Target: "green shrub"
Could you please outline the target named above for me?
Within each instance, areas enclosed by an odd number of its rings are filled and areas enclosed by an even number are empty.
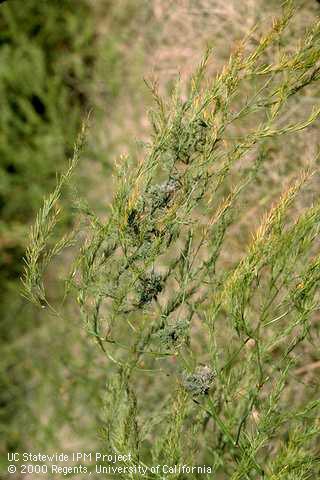
[[[41,358],[41,349],[35,346],[39,333],[39,315],[23,301],[20,295],[20,276],[23,270],[23,258],[30,221],[40,207],[42,198],[55,185],[57,172],[65,167],[65,158],[71,152],[80,124],[81,113],[89,108],[91,101],[88,90],[94,59],[93,54],[93,22],[89,4],[84,0],[78,1],[76,10],[73,1],[47,1],[29,0],[22,3],[18,0],[12,0],[0,6],[0,93],[1,99],[0,140],[0,286],[2,294],[0,304],[1,320],[0,339],[2,351],[0,385],[0,414],[1,432],[6,438],[6,446],[9,450],[21,447],[28,436],[30,424],[34,419],[30,406],[30,394],[38,383],[39,365],[35,356],[25,362],[26,351],[33,345]],[[64,203],[64,224],[71,221],[69,206]],[[18,431],[24,424],[24,433]]]
[[[206,73],[210,55],[209,51],[190,81],[187,98],[181,93],[179,82],[170,99],[161,98],[154,83],[150,85],[157,107],[151,114],[153,134],[138,164],[123,156],[117,176],[116,194],[103,219],[78,203],[84,218],[78,240],[78,252],[65,283],[65,294],[77,300],[88,333],[97,343],[106,362],[108,384],[106,389],[103,437],[108,453],[132,454],[132,461],[127,463],[210,465],[217,478],[246,479],[296,479],[317,478],[319,474],[319,386],[316,381],[300,385],[301,369],[317,360],[319,293],[320,263],[317,247],[320,219],[320,205],[317,198],[312,199],[318,180],[317,167],[311,167],[288,179],[282,194],[265,214],[243,253],[233,262],[226,262],[231,236],[241,230],[241,214],[249,211],[250,189],[263,180],[261,172],[273,142],[295,134],[318,122],[320,109],[313,109],[306,117],[287,122],[288,107],[299,98],[303,106],[304,95],[310,95],[319,79],[320,23],[314,23],[294,49],[281,48],[281,36],[292,16],[292,8],[288,7],[254,49],[247,49],[245,41],[237,47],[223,71],[213,79]],[[68,243],[68,236],[51,243],[58,214],[57,203],[77,162],[82,136],[67,173],[61,176],[52,195],[46,199],[33,227],[27,252],[24,282],[25,295],[32,301],[60,318],[64,317],[64,305],[51,304],[46,295],[44,279],[48,264]],[[172,478],[195,478],[199,477],[176,473]],[[162,474],[154,474],[152,478],[163,478]],[[303,207],[296,202],[303,198]]]
[[[1,181],[0,188],[1,232],[4,237],[1,247],[7,272],[12,274],[19,264],[17,260],[24,250],[24,238],[27,221],[39,207],[42,197],[54,184],[57,170],[63,166],[64,158],[69,155],[79,124],[80,111],[89,103],[85,89],[90,76],[87,65],[93,61],[90,49],[93,34],[86,2],[82,1],[77,4],[78,11],[75,15],[72,1],[60,2],[41,2],[30,0],[22,9],[15,0],[2,6],[0,12],[1,45],[0,54],[0,93],[2,100],[2,113],[0,121],[0,155]],[[82,34],[74,36],[76,30],[81,30]]]

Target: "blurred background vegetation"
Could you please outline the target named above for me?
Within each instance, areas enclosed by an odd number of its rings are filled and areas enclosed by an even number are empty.
[[[65,169],[83,117],[89,110],[93,111],[87,146],[76,175],[77,190],[86,195],[91,208],[101,213],[112,194],[112,173],[116,168],[115,160],[122,152],[130,152],[134,159],[140,149],[136,140],[148,138],[148,112],[152,99],[143,81],[143,77],[157,77],[162,91],[169,91],[178,74],[185,80],[200,59],[207,42],[214,45],[214,60],[209,67],[214,74],[228,58],[233,45],[254,27],[258,26],[250,41],[254,43],[273,16],[279,13],[279,1],[246,0],[242,1],[206,0],[26,0],[9,0],[0,5],[0,94],[1,104],[0,127],[0,322],[1,361],[0,380],[0,421],[1,435],[5,440],[0,452],[23,450],[55,451],[94,448],[99,444],[98,428],[106,373],[95,346],[89,342],[80,322],[70,309],[67,323],[60,322],[30,306],[20,295],[20,279],[29,226],[42,202],[43,196],[50,191],[55,183],[57,173]],[[312,126],[308,131],[288,138],[285,149],[275,142],[267,147],[269,158],[251,195],[253,210],[237,227],[226,263],[234,261],[244,247],[248,232],[256,225],[259,214],[282,189],[282,181],[316,158],[316,128]],[[288,38],[297,37],[319,12],[320,6],[315,0],[296,1],[298,13],[286,34]],[[57,261],[54,271],[48,271],[51,298],[53,302],[58,290],[54,280],[65,266]],[[71,222],[71,205],[67,197],[62,200],[65,212],[64,222]],[[298,102],[291,104],[290,115],[305,117]],[[315,97],[309,96],[303,104],[312,106]]]

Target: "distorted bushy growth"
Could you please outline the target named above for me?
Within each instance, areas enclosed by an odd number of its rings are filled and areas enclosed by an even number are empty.
[[[315,22],[297,44],[281,48],[281,36],[293,14],[288,5],[283,14],[254,48],[239,43],[224,69],[213,79],[206,71],[211,58],[209,50],[185,90],[178,82],[170,99],[160,97],[156,84],[149,84],[157,107],[150,115],[154,133],[136,165],[130,158],[122,157],[118,165],[114,199],[101,218],[81,202],[76,202],[82,220],[78,231],[71,233],[73,243],[80,247],[65,282],[65,295],[76,300],[88,333],[96,341],[105,360],[107,382],[102,440],[108,452],[132,454],[132,463],[210,465],[216,478],[247,479],[305,479],[319,477],[319,386],[312,375],[313,364],[318,358],[319,324],[318,320],[320,264],[317,248],[320,219],[320,206],[316,188],[319,183],[317,163],[288,177],[279,197],[265,200],[268,205],[257,229],[246,235],[246,248],[235,258],[229,250],[233,235],[241,235],[241,218],[251,212],[250,191],[264,182],[261,176],[274,141],[284,145],[287,137],[318,124],[319,108],[296,110],[296,119],[287,121],[288,110],[294,102],[302,106],[318,89],[320,48],[320,24]],[[24,283],[25,294],[30,300],[62,319],[65,311],[62,305],[49,303],[44,278],[48,263],[69,244],[69,234],[53,243],[54,230],[59,214],[58,201],[77,163],[83,133],[69,169],[60,179],[54,192],[44,203],[32,230],[26,260]],[[171,478],[199,478],[178,473]],[[309,365],[311,376],[303,383]],[[156,473],[151,478],[164,478]]]

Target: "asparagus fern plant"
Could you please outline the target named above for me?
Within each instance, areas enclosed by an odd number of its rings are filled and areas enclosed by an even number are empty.
[[[83,202],[76,202],[81,219],[78,230],[54,242],[54,230],[59,214],[58,201],[75,168],[85,133],[81,136],[68,170],[60,179],[54,192],[45,200],[32,229],[25,261],[24,294],[33,302],[63,318],[66,298],[75,299],[88,333],[96,342],[105,361],[107,382],[102,430],[104,443],[109,452],[133,454],[126,464],[210,465],[217,478],[244,479],[316,479],[320,472],[319,384],[313,381],[302,384],[301,371],[318,356],[320,259],[319,250],[320,202],[314,193],[318,181],[317,161],[289,179],[278,198],[269,199],[270,207],[261,219],[259,227],[246,238],[246,245],[235,260],[228,262],[230,239],[246,209],[246,196],[255,182],[261,182],[260,170],[268,161],[269,148],[278,136],[285,143],[286,137],[318,124],[320,110],[317,105],[305,118],[287,122],[288,107],[295,101],[303,102],[310,89],[315,89],[320,76],[320,23],[312,25],[296,47],[288,50],[281,46],[282,35],[294,13],[289,2],[281,16],[255,47],[248,47],[248,38],[236,47],[224,69],[214,77],[209,73],[212,51],[208,50],[185,90],[178,82],[170,98],[160,94],[156,83],[149,83],[156,105],[151,113],[152,135],[138,162],[123,156],[116,167],[113,201],[100,216]],[[74,259],[65,282],[65,294],[60,305],[52,305],[47,297],[44,277],[50,261],[70,244]],[[180,472],[172,474],[172,478],[191,478]],[[160,472],[150,474],[150,478],[165,478]],[[303,207],[296,205],[302,197]]]

